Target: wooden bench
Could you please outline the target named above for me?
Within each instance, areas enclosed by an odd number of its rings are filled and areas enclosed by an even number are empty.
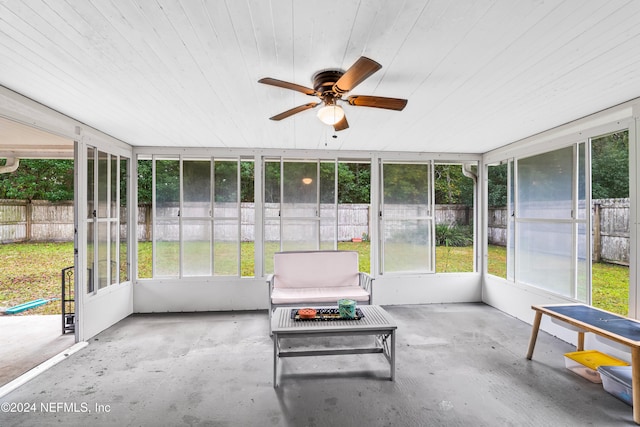
[[[290,252],[279,252],[274,255],[274,273],[267,277],[270,307],[269,314],[270,318],[275,307],[330,306],[337,306],[338,299],[349,299],[354,300],[359,304],[372,304],[372,279],[370,275],[359,271],[358,252],[352,251],[292,251]]]
[[[575,303],[566,304],[536,305],[532,306],[535,314],[527,356],[528,361],[532,359],[537,337],[543,314],[572,326],[578,331],[578,340],[577,350],[581,352],[584,348],[584,334],[590,332],[627,347],[631,350],[632,381],[633,418],[636,424],[640,424],[640,321],[583,304]]]

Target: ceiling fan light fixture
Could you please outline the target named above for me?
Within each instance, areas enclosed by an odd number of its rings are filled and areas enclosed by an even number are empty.
[[[326,105],[318,110],[317,116],[322,122],[328,125],[334,125],[339,122],[343,119],[345,114],[343,109],[337,105]]]

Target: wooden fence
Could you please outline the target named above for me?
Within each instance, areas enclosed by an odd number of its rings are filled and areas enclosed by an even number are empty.
[[[629,218],[630,213],[629,208],[630,204],[628,198],[621,199],[598,199],[592,201],[593,228],[592,241],[592,258],[595,263],[601,261],[629,266],[630,235]],[[506,207],[489,208],[488,223],[488,240],[490,244],[506,246],[508,213]]]
[[[0,200],[0,243],[31,241],[66,241],[73,240],[74,228],[74,207],[73,202],[69,201],[54,203],[43,201],[7,200]]]
[[[69,241],[73,239],[74,225],[73,202],[61,202],[55,203],[43,201],[0,200],[0,243],[55,241]],[[593,201],[592,208],[594,222],[592,260],[629,265],[629,199],[601,199]],[[345,204],[338,207],[338,217],[337,240],[344,241],[370,234],[370,224],[373,216],[368,204]],[[490,244],[506,246],[507,209],[503,208],[489,208],[488,225],[488,236]],[[472,220],[472,209],[462,205],[436,205],[435,213],[436,223],[453,223],[467,226]],[[255,210],[253,203],[242,203],[240,221],[241,240],[254,241]],[[152,236],[152,214],[150,205],[139,205],[138,210],[138,225],[136,229],[137,237],[140,241],[149,241]],[[266,220],[265,240],[278,240],[280,231],[277,220]],[[220,237],[227,233],[231,236],[237,236],[238,224],[230,222],[226,232],[224,228],[217,228],[216,232]],[[321,235],[329,239],[336,233],[335,226],[321,225]],[[277,219],[279,205],[266,205],[265,216]],[[220,211],[216,212],[217,216],[237,217],[237,207],[236,214],[230,214]],[[217,209],[229,209],[222,206]],[[299,229],[304,232],[304,225]],[[326,212],[332,211],[327,207]]]
[[[69,241],[73,239],[74,222],[72,202],[53,203],[44,201],[0,200],[0,243],[34,241]],[[370,225],[372,217],[370,206],[366,204],[339,204],[337,213],[338,223],[337,231],[333,219],[335,213],[331,205],[320,205],[321,218],[320,225],[322,239],[331,240],[336,233],[338,241],[345,241],[370,235]],[[471,208],[463,205],[436,205],[435,212],[436,223],[454,223],[462,225],[470,224],[473,217]],[[240,215],[240,232],[242,241],[254,241],[255,208],[253,203],[242,203]],[[150,205],[140,204],[138,208],[138,222],[136,230],[138,241],[150,241],[152,236],[152,210]],[[281,237],[278,220],[280,204],[265,204],[265,240],[277,240]],[[224,225],[216,227],[216,237],[223,240],[227,237],[232,240],[237,239],[238,229],[238,221],[229,221]],[[238,218],[237,205],[215,204],[214,215],[218,218]],[[298,205],[287,210],[286,215],[290,217],[307,217],[315,215],[316,205],[308,207]],[[394,212],[401,217],[412,212],[416,213],[423,208],[415,205],[395,206]],[[193,205],[188,207],[190,216],[208,216],[208,206]],[[157,215],[177,218],[177,207],[173,206],[158,207]],[[173,239],[177,238],[177,228],[169,226],[163,232],[163,238]],[[299,224],[299,231],[304,234],[309,225]],[[191,228],[193,233],[199,233],[203,230],[195,226]],[[295,234],[295,228],[288,227],[289,231]]]

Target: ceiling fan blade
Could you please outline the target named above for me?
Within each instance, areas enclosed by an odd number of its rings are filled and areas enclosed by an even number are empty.
[[[349,128],[349,125],[346,116],[344,116],[339,122],[333,125],[334,129],[336,132],[339,131]]]
[[[310,88],[296,84],[280,80],[266,77],[268,78],[263,78],[258,81],[260,83],[266,84],[279,87],[296,91],[301,92],[307,95],[316,95],[316,91]]]
[[[272,117],[270,117],[270,120],[279,121],[297,113],[313,108],[320,104],[319,102],[317,103],[308,103],[291,109],[281,113]]]
[[[350,105],[359,106],[371,107],[378,108],[395,110],[400,111],[404,109],[408,101],[406,99],[392,98],[373,96],[352,95],[348,97],[347,101],[348,101]]]
[[[333,86],[333,90],[340,95],[350,91],[367,78],[383,67],[375,61],[363,56],[358,59],[340,78]]]

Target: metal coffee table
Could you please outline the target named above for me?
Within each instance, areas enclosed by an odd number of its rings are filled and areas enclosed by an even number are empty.
[[[292,318],[291,313],[293,309],[289,307],[278,307],[273,314],[271,322],[274,346],[274,387],[278,387],[278,366],[280,358],[289,357],[382,353],[390,363],[390,380],[395,381],[395,333],[397,325],[388,313],[381,306],[363,305],[357,307],[362,311],[364,318],[357,320],[296,320]],[[372,335],[376,337],[375,346],[364,348],[330,348],[318,350],[282,350],[279,343],[282,338],[300,337],[355,336],[359,335]]]

